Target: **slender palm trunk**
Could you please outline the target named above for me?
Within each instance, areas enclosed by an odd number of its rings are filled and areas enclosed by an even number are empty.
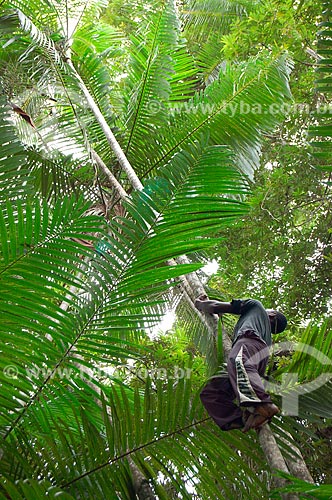
[[[130,456],[127,459],[132,474],[135,491],[137,496],[139,500],[158,500],[153,493],[147,479],[145,477],[138,468],[133,460],[132,460]]]
[[[293,438],[290,433],[283,431],[288,437],[279,436],[281,440],[285,442],[286,446],[291,446],[293,453],[290,458],[286,456],[285,459],[290,472],[293,476],[308,482],[315,483],[307,467],[302,455],[295,442]]]
[[[97,153],[93,150],[91,151],[92,157],[92,158],[96,163],[99,168],[106,176],[111,185],[115,190],[120,197],[122,199],[123,199],[127,197],[127,193],[126,192],[116,178],[103,161]]]
[[[257,431],[258,433],[260,445],[265,455],[267,461],[269,465],[272,472],[281,471],[289,474],[290,472],[283,456],[272,432],[268,425],[264,425],[261,429]],[[286,480],[280,477],[275,477],[274,480],[275,485],[279,488],[285,486]],[[297,494],[284,494],[283,497],[284,500],[298,500],[299,498]]]
[[[138,177],[120,146],[107,122],[106,121],[98,106],[95,102],[84,82],[76,70],[70,59],[67,59],[67,62],[75,76],[91,110],[100,126],[111,148],[128,178],[132,186],[137,190],[142,190],[143,185]]]

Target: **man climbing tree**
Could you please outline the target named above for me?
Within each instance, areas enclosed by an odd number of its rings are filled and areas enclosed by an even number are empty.
[[[213,377],[204,388],[201,393],[201,400],[211,417],[222,430],[242,429],[246,432],[251,429],[257,429],[267,422],[281,410],[272,402],[270,396],[266,392],[261,378],[265,372],[269,356],[269,347],[272,343],[272,333],[281,333],[287,327],[287,321],[283,313],[273,310],[265,310],[263,306],[259,301],[251,299],[243,300],[233,300],[229,303],[210,300],[206,295],[202,295],[195,300],[196,309],[206,313],[221,315],[225,313],[241,315],[234,329],[232,349],[227,362],[227,374]],[[238,405],[233,401],[237,399]]]

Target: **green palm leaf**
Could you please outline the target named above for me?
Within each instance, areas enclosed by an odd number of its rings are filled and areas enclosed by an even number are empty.
[[[299,406],[299,416],[305,418],[314,420],[319,416],[329,418],[332,410],[331,401],[331,392],[332,388],[331,379],[331,360],[332,356],[331,345],[332,334],[331,327],[331,320],[327,318],[322,325],[318,326],[313,323],[305,329],[298,343],[289,348],[295,350],[289,364],[275,373],[276,377],[279,378],[281,374],[284,378],[282,387],[280,391],[282,398],[286,397],[298,402]]]
[[[283,488],[276,490],[271,496],[271,498],[282,498],[282,493],[296,492],[305,494],[305,498],[310,498],[320,500],[329,500],[332,495],[332,485],[328,484],[324,484],[320,485],[312,484],[306,482],[291,476],[290,474],[279,473],[280,476],[285,478],[289,480],[291,484]]]
[[[202,414],[202,407],[194,401],[189,378],[170,382],[166,385],[157,382],[157,392],[152,391],[149,382],[146,387],[144,397],[137,390],[134,397],[135,404],[126,391],[120,391],[115,388],[111,391],[109,404],[111,414],[104,408],[104,428],[87,421],[84,413],[78,418],[81,423],[79,434],[75,434],[64,419],[55,424],[58,437],[56,448],[45,431],[31,451],[30,460],[39,457],[40,465],[36,474],[42,472],[43,462],[47,463],[55,486],[60,487],[75,497],[79,496],[84,492],[97,498],[104,498],[106,494],[111,498],[130,498],[130,493],[133,489],[130,471],[127,462],[127,457],[131,458],[161,498],[167,498],[167,490],[164,485],[169,481],[178,494],[190,499],[188,487],[194,487],[199,495],[206,497],[228,498],[233,494],[234,468],[229,468],[227,464],[231,463],[238,465],[237,486],[242,494],[255,498],[267,493],[265,487],[258,477],[249,481],[245,480],[248,466],[244,461],[245,456],[255,457],[259,466],[264,467],[259,449],[249,435],[244,438],[237,433],[222,434],[222,439],[218,439],[219,431]],[[75,450],[75,463],[72,467],[72,454]],[[163,480],[159,478],[158,469],[162,472]],[[240,456],[234,446],[242,451]],[[211,482],[212,475],[217,479]]]
[[[20,377],[11,380],[2,372],[2,381],[8,390],[3,397],[3,405],[7,410],[3,417],[8,427],[4,434],[9,435],[40,401],[41,396],[52,403],[68,387],[75,392],[77,387],[81,388],[83,397],[87,400],[94,394],[83,379],[57,380],[58,370],[68,368],[78,373],[77,360],[89,366],[91,360],[114,363],[121,359],[137,356],[139,346],[130,340],[130,333],[142,329],[153,320],[146,311],[156,295],[172,286],[172,280],[182,274],[196,269],[201,265],[165,266],[165,261],[183,253],[202,249],[212,244],[213,240],[202,238],[204,234],[213,232],[222,219],[230,220],[243,212],[244,206],[233,198],[239,190],[239,176],[230,164],[227,151],[223,148],[210,148],[202,151],[193,148],[191,154],[173,158],[178,170],[172,177],[169,172],[170,166],[165,171],[165,179],[158,178],[142,192],[133,194],[132,201],[125,204],[129,217],[111,223],[112,236],[107,235],[103,221],[99,217],[84,216],[88,205],[82,200],[64,198],[51,208],[36,202],[33,207],[9,204],[3,213],[1,226],[3,297],[0,307],[3,314],[1,331],[7,347],[2,360],[3,366],[15,364]],[[26,377],[27,369],[31,368],[30,352],[35,352],[33,361],[41,370]],[[80,242],[87,239],[98,244],[98,253]],[[196,221],[190,222],[186,200],[190,201]],[[217,182],[212,183],[206,174],[210,168],[217,174]],[[19,403],[9,395],[19,390],[21,395]],[[68,292],[63,294],[64,285]]]
[[[211,84],[202,92],[173,112],[174,116],[170,123],[172,134],[165,139],[165,132],[150,139],[153,152],[157,152],[151,162],[147,157],[141,162],[142,167],[135,163],[137,169],[144,168],[143,177],[156,170],[168,160],[180,149],[186,149],[188,145],[203,136],[210,133],[210,144],[226,144],[236,153],[239,165],[244,171],[250,173],[253,167],[258,163],[261,135],[273,129],[282,115],[282,107],[285,100],[290,98],[288,83],[288,77],[291,66],[287,58],[283,56],[278,60],[272,60],[268,59],[251,61],[251,63],[229,68],[220,74],[219,79]]]
[[[20,480],[14,484],[10,480],[1,478],[0,481],[1,486],[7,495],[4,495],[0,490],[0,499],[5,500],[9,498],[8,494],[12,500],[22,500],[23,497],[26,500],[42,500],[46,497],[55,500],[56,498],[60,498],[64,500],[73,500],[73,497],[59,488],[54,486],[49,481],[27,480]]]
[[[156,13],[151,18],[147,29],[140,35],[131,38],[129,72],[125,87],[126,103],[125,119],[128,130],[128,139],[126,143],[125,151],[130,159],[140,158],[144,154],[141,150],[143,142],[159,129],[164,127],[168,122],[168,106],[169,102],[183,101],[192,95],[195,82],[193,78],[195,71],[191,57],[187,53],[179,31],[179,22],[177,16],[174,0],[167,0],[162,2]],[[158,112],[153,113],[157,106]]]
[[[248,14],[254,7],[254,3],[245,1],[196,0],[192,0],[184,4],[181,10],[181,20],[183,20],[184,30],[185,35],[188,40],[188,46],[193,55],[199,70],[203,73],[204,81],[208,81],[212,77],[214,77],[216,70],[222,62],[223,35],[227,34],[231,25],[235,22],[236,19],[240,19]]]
[[[45,150],[45,141],[40,142],[37,132],[18,115],[10,111],[10,105],[1,97],[0,104],[0,138],[2,154],[0,169],[0,201],[10,200],[39,194],[46,199],[57,199],[65,193],[84,193],[85,197],[92,201],[98,201],[98,188],[92,188],[86,183],[94,177],[90,159],[85,158],[85,164],[81,158],[73,159],[72,155],[65,155],[58,151]],[[72,138],[64,140],[63,149],[69,154],[71,149],[77,157],[77,145],[73,146]],[[28,138],[28,144],[26,143],[24,134],[18,132],[13,123],[24,123],[26,134]],[[61,151],[62,147],[60,138],[58,135],[55,143]],[[37,138],[38,146],[31,146],[32,138]],[[49,132],[45,135],[45,139],[50,143],[47,136]]]

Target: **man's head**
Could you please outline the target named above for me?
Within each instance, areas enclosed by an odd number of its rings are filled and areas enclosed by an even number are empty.
[[[271,330],[272,334],[275,334],[280,333],[284,331],[287,325],[287,320],[283,313],[280,312],[275,310],[266,310],[267,314],[268,314],[271,326]]]

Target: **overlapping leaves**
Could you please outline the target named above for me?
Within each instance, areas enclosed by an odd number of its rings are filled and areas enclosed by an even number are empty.
[[[267,494],[264,482],[257,476],[248,481],[249,466],[243,463],[243,456],[254,456],[258,467],[263,464],[259,448],[250,435],[245,437],[239,433],[225,434],[222,441],[218,440],[218,430],[203,413],[203,409],[197,399],[192,399],[192,390],[189,378],[175,379],[169,377],[167,383],[158,379],[154,390],[148,378],[144,391],[113,388],[103,403],[102,421],[88,419],[82,411],[77,415],[64,404],[64,414],[57,419],[53,407],[46,421],[30,419],[30,432],[43,427],[44,432],[30,449],[30,456],[23,466],[30,472],[29,464],[38,464],[36,473],[42,474],[46,465],[53,483],[62,491],[70,494],[75,498],[88,494],[96,498],[128,498],[135,493],[130,474],[128,460],[136,464],[158,497],[167,500],[169,485],[185,498],[191,498],[190,488],[198,494],[227,499],[234,494],[234,478],[238,492],[252,498]],[[26,483],[25,489],[52,487],[41,482],[39,486],[32,481]],[[12,463],[19,461],[19,454],[13,450]],[[7,491],[14,487],[4,480],[3,485]],[[26,442],[23,428],[19,434],[22,443]],[[56,432],[56,442],[51,438],[50,427]],[[233,467],[229,467],[230,463],[237,465],[235,479]],[[16,489],[23,489],[23,483],[19,482]],[[211,473],[215,474],[216,480],[211,482]],[[199,456],[199,460],[190,460],[195,456]],[[75,464],[71,458],[75,452]],[[80,425],[73,426],[75,419]],[[241,450],[241,457],[235,447]]]
[[[109,225],[102,218],[85,214],[90,205],[82,198],[62,196],[58,201],[47,204],[25,192],[25,199],[8,201],[1,217],[2,266],[1,335],[5,345],[1,362],[2,405],[1,430],[5,441],[4,452],[9,460],[18,443],[31,452],[31,441],[38,450],[39,432],[48,410],[52,410],[45,434],[55,442],[62,437],[56,418],[61,408],[64,415],[73,410],[71,426],[76,429],[75,418],[83,407],[89,421],[96,422],[100,401],[97,389],[102,390],[100,373],[90,370],[101,363],[110,365],[138,355],[137,333],[159,318],[146,312],[162,291],[170,287],[173,279],[186,272],[196,270],[201,265],[167,266],[166,261],[181,254],[205,248],[214,241],[203,236],[214,232],[216,226],[244,213],[245,207],[235,196],[248,190],[231,162],[228,150],[222,147],[201,147],[197,145],[190,152],[176,155],[158,178],[150,182],[141,193],[136,193],[125,204],[127,217],[113,219]],[[22,145],[14,141],[11,159],[21,161]],[[14,367],[14,375],[7,368]],[[22,438],[29,431],[29,439]]]
[[[193,78],[195,71],[181,36],[174,1],[158,2],[158,8],[145,17],[151,22],[131,41],[129,58],[130,63],[123,102],[116,132],[141,177],[151,178],[142,192],[133,194],[123,205],[122,216],[106,220],[86,213],[96,198],[89,158],[90,148],[95,146],[106,161],[112,158],[105,138],[83,99],[75,75],[66,64],[67,41],[57,18],[61,9],[51,2],[51,34],[46,30],[42,12],[34,17],[30,2],[14,3],[21,10],[19,36],[14,40],[7,31],[8,47],[31,68],[32,92],[50,87],[52,103],[38,117],[38,138],[31,136],[22,145],[5,118],[1,178],[3,209],[0,227],[2,258],[1,336],[4,340],[1,364],[2,410],[0,424],[4,443],[0,446],[2,454],[3,489],[16,498],[21,494],[29,498],[55,494],[54,486],[70,492],[75,498],[89,494],[92,498],[132,498],[135,494],[128,454],[161,498],[168,498],[157,471],[161,471],[183,498],[189,498],[188,483],[203,495],[233,497],[234,468],[226,465],[234,463],[239,471],[236,488],[249,497],[267,492],[253,474],[248,481],[246,462],[232,448],[234,438],[243,456],[249,453],[246,439],[226,437],[220,454],[220,441],[216,439],[217,428],[194,425],[202,410],[192,406],[192,392],[187,382],[157,388],[156,395],[147,384],[144,400],[139,392],[110,388],[110,382],[119,382],[100,372],[140,355],[139,336],[160,318],[154,311],[162,308],[161,294],[169,289],[181,274],[197,269],[199,265],[166,265],[171,258],[204,249],[214,243],[210,237],[224,222],[228,224],[246,211],[240,200],[248,189],[235,167],[229,149],[236,150],[241,168],[256,163],[261,134],[272,129],[280,115],[269,110],[272,103],[280,104],[289,95],[287,78],[290,67],[288,59],[255,61],[247,66],[226,69],[214,83],[192,97],[198,81]],[[85,20],[73,44],[75,66],[109,123],[113,125],[111,85],[104,63],[118,34],[109,37],[90,44]],[[226,470],[218,484],[209,479],[219,471],[220,459]],[[239,107],[242,101],[251,106],[247,117]],[[174,105],[184,102],[189,106],[174,113]],[[151,113],[151,101],[161,106],[157,113]],[[207,355],[211,339],[200,347]],[[262,106],[258,113],[251,108],[258,100]],[[38,62],[38,79],[33,77]],[[255,447],[257,464],[261,458]],[[83,160],[80,165],[71,155]],[[42,65],[49,71],[42,75]],[[175,450],[170,451],[170,438]],[[57,147],[63,154],[54,154]],[[18,480],[15,486],[8,482]]]

